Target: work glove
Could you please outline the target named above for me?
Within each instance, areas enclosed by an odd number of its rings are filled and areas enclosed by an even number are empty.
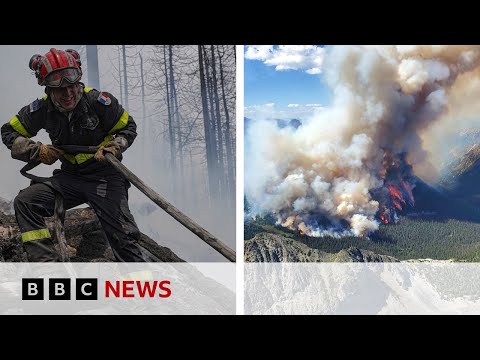
[[[95,159],[98,161],[105,161],[105,153],[110,153],[118,159],[124,150],[125,151],[128,147],[128,142],[125,137],[117,136],[113,141],[109,141],[98,149],[95,155]]]
[[[37,160],[49,165],[54,163],[61,155],[63,155],[64,151],[55,147],[51,145],[45,145],[40,142],[36,142],[28,138],[22,136],[18,136],[15,140],[12,146],[11,150],[11,154],[12,158],[26,162],[37,161]]]
[[[56,162],[65,152],[62,150],[52,145],[40,144],[39,147],[39,156],[38,156],[40,161],[45,164],[50,165]]]

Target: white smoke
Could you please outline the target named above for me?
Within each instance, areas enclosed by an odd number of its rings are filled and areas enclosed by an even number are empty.
[[[476,71],[480,57],[480,46],[332,46],[327,49],[325,57],[325,78],[334,95],[332,105],[306,121],[296,130],[290,127],[279,128],[271,121],[252,121],[246,133],[245,189],[248,200],[260,211],[268,211],[274,213],[282,225],[300,230],[310,235],[322,234],[322,226],[318,223],[327,218],[335,227],[349,224],[352,234],[364,235],[378,229],[378,223],[375,217],[380,204],[371,197],[371,190],[382,186],[386,172],[384,158],[385,152],[395,154],[408,153],[407,159],[415,168],[425,166],[429,155],[422,147],[421,135],[425,135],[431,125],[445,113],[449,106],[449,92],[459,75]]]

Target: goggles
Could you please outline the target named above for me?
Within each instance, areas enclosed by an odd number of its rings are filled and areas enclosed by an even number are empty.
[[[48,87],[65,87],[69,85],[75,83],[81,79],[82,74],[80,70],[76,68],[66,68],[68,69],[57,70],[48,75],[45,79],[44,84]]]

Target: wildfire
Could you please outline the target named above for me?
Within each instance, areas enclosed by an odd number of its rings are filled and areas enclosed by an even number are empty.
[[[415,204],[415,203],[412,191],[413,187],[408,184],[407,182],[403,181],[402,180],[403,189],[407,192],[408,198],[410,202],[409,205],[413,207]]]
[[[384,177],[384,186],[375,192],[375,196],[381,204],[378,217],[380,221],[386,224],[394,223],[398,223],[398,212],[403,211],[408,207],[413,207],[415,203],[412,191],[413,187],[412,174],[412,168],[407,162],[405,153],[395,155],[385,149],[384,158],[384,169],[380,172]]]

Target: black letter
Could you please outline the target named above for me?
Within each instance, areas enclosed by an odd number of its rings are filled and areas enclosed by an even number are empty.
[[[98,280],[94,278],[86,278],[80,279],[76,279],[76,300],[98,300]]]
[[[71,283],[69,278],[53,278],[49,280],[49,300],[71,300]]]
[[[44,300],[44,282],[43,278],[38,279],[32,278],[23,278],[22,281],[22,300]]]

